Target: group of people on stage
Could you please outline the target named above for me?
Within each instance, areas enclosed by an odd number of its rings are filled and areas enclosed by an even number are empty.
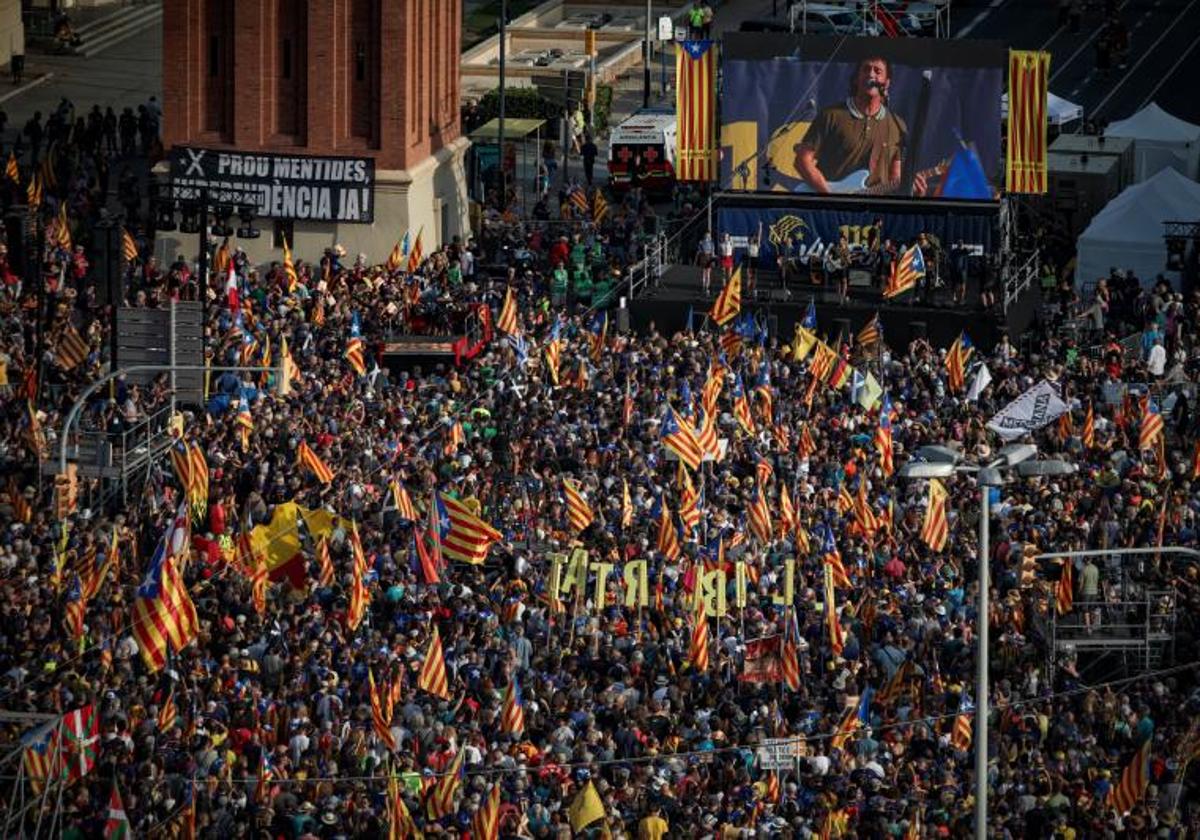
[[[972,252],[961,240],[948,250],[936,235],[922,230],[913,242],[905,243],[884,236],[883,218],[877,218],[865,232],[865,241],[854,246],[843,232],[836,243],[806,248],[801,240],[785,234],[771,244],[774,250],[774,263],[783,290],[790,295],[789,284],[836,288],[839,303],[849,302],[852,286],[865,284],[876,290],[884,288],[893,266],[908,247],[920,247],[926,270],[918,282],[912,302],[930,303],[938,291],[949,287],[953,305],[966,304],[968,279],[972,271]],[[737,247],[730,232],[724,231],[715,241],[710,231],[702,237],[697,249],[696,263],[701,269],[701,288],[706,296],[712,294],[713,267],[718,265],[722,284],[731,277],[736,263],[741,265],[743,290],[751,299],[758,294],[757,279],[765,257],[762,225],[746,239],[744,247]]]

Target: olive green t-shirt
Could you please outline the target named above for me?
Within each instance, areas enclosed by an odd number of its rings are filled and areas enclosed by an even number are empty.
[[[888,183],[893,162],[901,157],[907,137],[907,129],[903,120],[884,106],[874,117],[867,117],[857,110],[850,100],[824,109],[810,126],[801,144],[813,150],[820,170],[828,182],[840,181],[858,170],[869,170],[868,187]]]

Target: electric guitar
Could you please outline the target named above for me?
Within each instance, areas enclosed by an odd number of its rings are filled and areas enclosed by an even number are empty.
[[[853,172],[840,180],[828,182],[831,194],[881,195],[890,193],[898,187],[899,183],[884,183],[873,185],[867,185],[871,173],[866,169],[861,169]],[[918,176],[928,180],[944,175],[949,165],[949,159],[941,161],[933,167],[919,171],[914,179]],[[812,193],[816,192],[806,181],[795,188],[795,193]]]

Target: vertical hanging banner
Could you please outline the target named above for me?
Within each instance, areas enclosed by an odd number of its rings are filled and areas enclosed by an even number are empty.
[[[676,178],[680,181],[713,181],[717,175],[716,109],[717,44],[710,40],[690,40],[677,43],[676,56],[677,100],[676,106],[677,128]]]
[[[1044,194],[1048,189],[1047,168],[1047,109],[1050,56],[1049,52],[1011,50],[1009,54],[1009,112],[1007,136],[1006,175],[1006,190],[1011,193],[1025,193]]]

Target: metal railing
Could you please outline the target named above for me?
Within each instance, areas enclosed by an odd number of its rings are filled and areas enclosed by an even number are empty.
[[[1033,285],[1039,282],[1040,268],[1040,253],[1035,249],[1022,263],[1009,269],[1004,279],[1003,296],[1002,302],[1003,311],[1006,315],[1010,307]]]
[[[634,300],[639,289],[644,289],[652,285],[657,287],[661,281],[665,268],[665,259],[667,244],[667,238],[661,234],[646,241],[643,245],[643,258],[628,268],[628,282],[627,293],[629,301]]]

